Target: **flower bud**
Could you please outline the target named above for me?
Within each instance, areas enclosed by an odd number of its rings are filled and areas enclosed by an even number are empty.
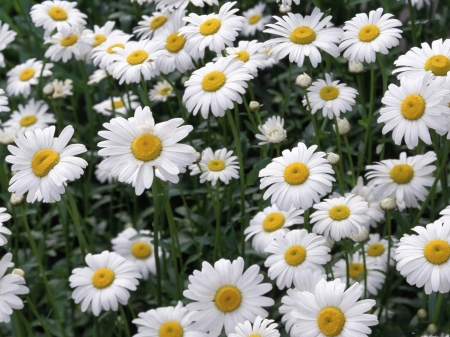
[[[189,78],[190,77],[184,76],[183,76],[180,81],[182,86],[183,85],[185,84],[185,83]]]
[[[22,269],[16,268],[18,269],[13,269],[12,274],[18,275],[22,277],[25,277],[25,273]]]
[[[25,200],[25,196],[24,195],[20,196],[18,196],[14,193],[12,193],[10,198],[10,202],[12,206],[17,206],[21,205],[24,201]]]
[[[339,134],[341,135],[345,135],[349,133],[351,128],[350,124],[346,118],[340,119],[338,116],[337,118],[337,122],[339,130]],[[333,129],[336,133],[335,126],[335,125],[333,125]]]
[[[249,103],[249,107],[250,111],[255,112],[259,111],[259,109],[260,109],[262,105],[258,102],[256,101],[252,101]]]
[[[350,237],[354,242],[359,243],[364,242],[369,237],[369,233],[366,229],[365,227],[360,227],[360,228],[358,233],[351,233]]]
[[[363,73],[364,71],[364,67],[363,63],[359,62],[357,62],[349,61],[348,65],[348,69],[350,73],[354,73],[356,74]]]
[[[424,309],[422,308],[417,311],[417,316],[421,319],[423,319],[427,318],[427,311]]]
[[[331,152],[327,154],[327,158],[328,162],[332,165],[336,165],[339,164],[340,160],[340,156],[337,154]]]
[[[292,8],[290,6],[284,5],[280,5],[279,8],[279,12],[282,14],[286,14],[292,11]]]
[[[435,334],[437,331],[437,326],[434,324],[430,324],[427,328],[427,332],[433,334]]]
[[[196,156],[196,159],[194,163],[197,164],[201,161],[202,157],[202,153],[198,152],[199,151],[194,151],[194,155]]]
[[[47,96],[51,96],[53,94],[54,90],[54,88],[52,84],[50,83],[46,85],[45,85],[43,89],[42,90],[44,95]]]
[[[380,206],[382,210],[386,211],[390,211],[394,210],[397,206],[396,202],[394,199],[390,198],[385,198],[385,199],[381,201]]]
[[[312,80],[310,76],[305,73],[303,73],[296,78],[295,84],[301,88],[304,89],[306,89],[310,87],[312,83]]]

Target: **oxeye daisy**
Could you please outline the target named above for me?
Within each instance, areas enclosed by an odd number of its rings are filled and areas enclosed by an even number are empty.
[[[94,65],[100,67],[101,69],[105,69],[114,61],[113,56],[116,52],[117,48],[121,49],[125,48],[125,44],[130,40],[132,36],[124,33],[116,33],[108,36],[106,40],[101,44],[92,50],[91,56]],[[105,77],[107,76],[105,71]]]
[[[246,36],[255,35],[257,31],[263,31],[265,24],[269,23],[272,17],[268,16],[264,16],[263,13],[266,7],[266,4],[260,2],[254,7],[248,10],[243,12],[242,14],[245,19],[244,24],[242,30],[242,34]]]
[[[52,99],[63,98],[74,95],[72,91],[73,87],[73,82],[71,79],[67,79],[63,81],[57,80],[59,79],[54,79],[53,81],[46,85],[52,88],[52,95],[49,95]]]
[[[368,187],[373,187],[374,196],[380,198],[395,198],[398,207],[401,211],[407,207],[419,207],[418,200],[423,201],[428,193],[425,187],[432,186],[434,179],[431,175],[436,169],[436,166],[430,164],[436,160],[436,154],[430,151],[423,155],[419,155],[408,157],[404,151],[400,155],[400,159],[384,160],[374,165],[369,165],[365,168],[369,170],[365,177],[369,179]]]
[[[96,112],[104,115],[109,117],[115,110],[115,113],[126,116],[129,111],[133,111],[140,105],[138,101],[138,95],[133,95],[131,91],[127,94],[125,94],[120,97],[113,97],[109,98],[104,101],[97,104],[92,107]]]
[[[284,119],[279,116],[273,116],[268,119],[263,125],[259,125],[258,130],[262,133],[254,136],[263,142],[258,142],[258,145],[262,145],[270,143],[280,143],[286,139],[286,131],[284,128]]]
[[[6,237],[2,234],[9,235],[11,235],[12,234],[10,230],[3,225],[3,222],[8,221],[10,218],[11,220],[11,215],[7,213],[5,213],[6,209],[7,208],[1,207],[0,208],[0,246],[1,246],[5,245],[8,241]]]
[[[291,150],[284,150],[281,157],[277,157],[263,169],[258,173],[261,178],[260,190],[268,187],[263,197],[265,200],[271,197],[271,202],[276,205],[279,209],[287,211],[292,207],[299,208],[305,210],[312,206],[314,202],[319,202],[320,198],[331,191],[332,183],[335,179],[331,176],[334,172],[331,166],[325,158],[326,154],[322,152],[313,153],[317,148],[316,144],[308,148],[301,142]]]
[[[330,74],[325,74],[325,80],[320,79],[312,83],[312,85],[307,89],[308,93],[309,102],[311,106],[311,113],[314,114],[321,109],[323,116],[333,120],[334,116],[339,117],[341,112],[344,113],[352,110],[353,105],[356,103],[355,98],[358,93],[355,89],[349,87],[344,83],[339,84],[340,80],[333,81]],[[305,97],[302,102],[304,106],[308,105]]]
[[[243,66],[243,62],[230,58],[222,58],[214,62],[209,62],[204,67],[194,71],[188,81],[185,82],[186,89],[183,97],[183,101],[186,106],[187,110],[195,115],[200,111],[204,119],[207,119],[210,109],[214,116],[221,117],[225,115],[225,109],[233,109],[235,100],[239,104],[243,103],[241,95],[245,93],[245,89],[249,85],[245,82],[253,78],[248,69]]]
[[[6,162],[13,164],[11,169],[18,172],[11,179],[8,191],[12,192],[19,196],[23,195],[28,191],[27,202],[33,202],[37,193],[41,194],[44,202],[52,202],[61,200],[61,196],[65,191],[66,182],[78,179],[83,173],[83,169],[87,166],[87,162],[83,159],[74,156],[86,152],[85,146],[80,144],[67,145],[75,131],[71,125],[64,128],[58,138],[54,137],[55,129],[54,125],[42,130],[38,129],[33,131],[28,131],[24,134],[19,132],[15,141],[17,146],[9,145],[8,150],[13,154],[6,157]]]
[[[42,72],[42,77],[47,77],[53,74],[50,69],[53,67],[53,63],[48,63],[44,66],[42,61],[37,61],[34,57],[24,63],[14,67],[7,74],[7,78],[8,76],[6,91],[9,95],[13,96],[17,96],[21,94],[25,97],[29,96],[31,90],[31,86],[39,84],[37,83]]]
[[[52,44],[46,52],[45,56],[56,62],[61,61],[65,63],[71,59],[74,56],[76,60],[82,60],[92,49],[92,45],[96,42],[93,38],[88,36],[87,31],[82,29],[74,29],[70,30],[63,30],[50,37],[45,40],[45,44]]]
[[[108,171],[100,169],[98,164],[97,163],[96,168],[94,173],[96,178],[99,182],[103,184],[103,183],[108,182],[109,185],[113,180],[114,179],[110,171]]]
[[[339,46],[340,51],[345,51],[343,56],[354,62],[361,62],[365,61],[371,63],[376,61],[376,53],[378,52],[385,55],[388,54],[388,49],[399,45],[402,31],[396,27],[401,27],[402,23],[398,20],[392,18],[393,14],[386,14],[382,15],[383,9],[379,8],[369,12],[369,16],[365,13],[358,13],[351,21],[346,21],[343,28],[344,34]]]
[[[298,277],[304,270],[317,270],[324,271],[323,265],[327,263],[330,259],[328,253],[330,249],[323,245],[326,241],[324,237],[314,233],[310,233],[305,229],[300,230],[296,229],[286,233],[277,233],[272,241],[264,251],[269,254],[264,264],[268,269],[268,275],[272,280],[276,279],[276,283],[279,289],[283,289],[292,285],[294,279]]]
[[[100,254],[87,254],[85,260],[88,267],[76,268],[72,271],[72,275],[69,277],[70,287],[74,289],[72,296],[76,304],[81,303],[81,311],[85,312],[90,306],[94,315],[98,317],[102,310],[109,311],[109,310],[118,311],[118,304],[126,305],[130,296],[129,291],[135,291],[141,277],[138,265],[113,252],[104,251]]]
[[[264,319],[260,316],[257,316],[254,321],[251,322],[247,320],[243,323],[238,323],[235,328],[235,333],[230,333],[227,337],[257,337],[255,336],[264,337],[278,337],[281,335],[277,329],[278,324],[274,323],[273,324],[274,320]]]
[[[375,264],[383,266],[387,266],[389,243],[387,239],[382,239],[378,233],[374,234],[369,234],[369,240],[365,243],[364,247],[366,254],[366,260],[373,260]],[[390,256],[391,260],[390,261],[390,265],[394,265],[394,255],[396,250],[397,242],[398,241],[393,235],[391,238],[392,242]]]
[[[107,77],[107,72],[103,69],[96,69],[93,74],[90,76],[89,77],[88,85],[91,85],[96,84],[100,82],[105,78]]]
[[[151,16],[143,15],[142,20],[138,22],[138,26],[133,29],[133,33],[141,40],[146,39],[150,39],[154,36],[156,37],[161,31],[163,27],[164,27],[169,23],[171,18],[171,13],[168,11],[164,12],[160,12],[156,11],[158,12],[153,12]],[[181,14],[184,14],[183,11],[180,11]]]
[[[1,51],[5,49],[10,43],[14,41],[15,37],[17,34],[15,31],[9,30],[9,25],[6,23],[2,24],[1,19],[0,21],[0,68],[5,67],[4,57]]]
[[[323,50],[335,58],[339,56],[339,50],[337,45],[342,35],[342,30],[339,28],[326,28],[332,17],[327,16],[321,20],[323,14],[318,8],[314,8],[313,12],[309,15],[303,16],[299,14],[289,13],[281,18],[276,16],[272,17],[278,21],[274,24],[266,24],[267,29],[263,32],[280,36],[280,37],[268,40],[266,44],[276,56],[281,59],[289,54],[289,61],[297,63],[299,67],[303,66],[305,56],[309,57],[313,67],[316,68],[322,59],[319,49]]]
[[[94,25],[94,30],[86,29],[86,33],[87,37],[92,38],[94,41],[92,47],[95,48],[99,46],[105,42],[110,35],[116,34],[120,34],[123,32],[120,30],[114,30],[115,22],[113,21],[108,21],[101,27]]]
[[[149,92],[150,101],[157,102],[166,102],[169,97],[174,97],[175,95],[174,91],[171,85],[168,81],[164,80],[156,83],[153,89],[150,89]]]
[[[140,195],[152,185],[154,176],[153,168],[157,168],[163,176],[171,182],[175,183],[179,181],[180,166],[188,166],[195,161],[194,149],[190,146],[177,143],[182,139],[186,137],[193,128],[191,125],[181,126],[184,121],[180,117],[156,124],[149,107],[138,107],[135,112],[134,117],[126,119],[120,117],[114,118],[108,123],[102,125],[109,131],[100,131],[99,135],[107,140],[99,142],[98,146],[104,148],[99,151],[99,156],[110,156],[102,161],[99,167],[112,173],[119,181],[134,184],[136,194]]]
[[[9,120],[2,124],[5,126],[13,127],[20,131],[24,133],[27,131],[33,131],[37,129],[43,129],[56,122],[55,118],[53,114],[47,113],[48,106],[45,102],[40,100],[38,102],[31,98],[25,106],[18,104],[18,110],[13,112]]]
[[[2,89],[0,89],[0,112],[6,112],[10,111],[10,108],[8,106],[8,97],[4,95],[5,93],[6,92]]]
[[[206,4],[210,6],[214,5],[219,6],[219,4],[218,0],[155,0],[155,1],[157,5],[157,9],[170,10],[174,8],[176,8],[182,10],[186,8],[189,4],[190,3],[195,6],[198,7],[204,7],[205,5]]]
[[[262,211],[257,213],[254,218],[250,220],[249,226],[244,230],[244,234],[248,234],[245,239],[247,242],[253,235],[252,246],[258,254],[264,254],[264,250],[274,238],[276,234],[281,233],[285,234],[289,232],[291,226],[304,223],[303,214],[303,210],[292,208],[288,211],[282,211],[277,208],[275,204],[271,206],[267,207]]]
[[[269,307],[274,305],[274,300],[268,297],[262,296],[272,290],[272,285],[268,283],[261,283],[264,278],[259,272],[259,265],[252,265],[244,273],[244,260],[239,257],[233,261],[222,259],[214,263],[214,267],[207,262],[203,262],[201,271],[196,270],[189,278],[188,290],[182,292],[185,297],[194,301],[186,306],[190,311],[197,311],[194,317],[196,321],[194,328],[205,332],[209,331],[209,336],[219,336],[224,326],[226,335],[231,333],[237,324],[248,320],[252,321],[258,316],[266,317],[269,313],[261,307]]]

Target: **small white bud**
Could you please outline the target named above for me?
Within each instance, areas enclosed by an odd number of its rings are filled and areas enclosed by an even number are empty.
[[[422,308],[417,311],[417,315],[420,319],[424,319],[427,318],[427,314],[428,315],[426,310]]]
[[[380,206],[382,210],[386,211],[390,211],[394,210],[397,206],[396,202],[394,199],[390,198],[385,198],[385,199],[381,201]]]
[[[351,128],[350,124],[346,118],[340,119],[338,116],[337,118],[337,122],[339,130],[339,134],[341,135],[345,135],[349,133]],[[333,125],[333,129],[336,133],[335,126],[335,125]]]
[[[348,65],[348,69],[350,73],[354,73],[356,74],[363,73],[364,71],[364,67],[363,63],[359,62],[357,62],[349,61]]]
[[[72,85],[73,84],[73,80],[71,79],[65,79],[64,84],[67,85]]]
[[[363,242],[368,239],[369,233],[365,227],[360,227],[359,232],[360,233],[351,233],[350,237],[354,242],[359,243]]]
[[[182,86],[183,85],[185,84],[185,83],[189,78],[190,77],[184,76],[183,76],[180,81]]]
[[[12,206],[17,206],[21,205],[24,201],[25,199],[24,195],[20,196],[18,196],[14,193],[12,193],[10,198],[10,202]]]
[[[197,164],[201,161],[202,157],[202,153],[198,152],[199,151],[194,151],[194,155],[196,156],[195,164]]]
[[[437,331],[437,326],[434,324],[430,324],[427,328],[427,332],[432,333],[430,334],[435,334]]]
[[[52,84],[50,83],[46,85],[45,85],[43,89],[43,94],[47,96],[51,96],[53,94],[54,90],[54,88]]]
[[[327,158],[328,162],[332,165],[336,165],[339,164],[340,160],[340,156],[337,154],[331,152],[327,154]]]
[[[25,273],[22,269],[16,268],[18,269],[13,269],[12,274],[18,275],[22,277],[25,277]]]
[[[282,14],[286,14],[292,11],[292,8],[290,6],[284,5],[280,5],[279,8],[279,12]]]
[[[252,101],[249,103],[249,107],[250,111],[255,112],[259,111],[259,109],[260,109],[262,105],[258,102],[256,101]]]
[[[301,88],[304,89],[306,89],[310,87],[312,83],[312,79],[311,78],[308,74],[304,73],[303,73],[296,78],[295,84]]]

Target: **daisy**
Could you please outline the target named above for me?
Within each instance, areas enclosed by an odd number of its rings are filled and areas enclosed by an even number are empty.
[[[247,242],[253,235],[252,246],[255,251],[260,254],[264,254],[264,249],[274,240],[275,236],[279,233],[287,234],[289,231],[291,226],[304,223],[303,214],[303,210],[292,208],[288,211],[280,211],[275,204],[271,206],[267,207],[262,211],[256,214],[256,215],[250,222],[249,226],[244,230],[244,234],[248,234],[245,239]]]
[[[133,95],[131,91],[127,94],[125,94],[120,97],[115,97],[109,98],[93,106],[93,108],[96,112],[109,117],[114,110],[117,115],[118,114],[125,116],[127,115],[128,111],[133,111],[140,105],[138,101],[138,95]]]
[[[1,51],[5,49],[12,42],[13,42],[17,34],[15,31],[9,30],[9,25],[6,23],[2,24],[1,19],[0,22],[0,68],[5,67],[6,65],[4,61],[4,57]]]
[[[312,83],[312,85],[307,89],[308,93],[309,102],[311,106],[311,113],[315,114],[318,110],[322,109],[323,117],[327,117],[332,120],[334,116],[339,117],[341,112],[344,113],[352,110],[354,104],[356,103],[354,99],[358,93],[355,89],[349,87],[344,83],[339,84],[340,80],[332,81],[331,75],[326,73],[325,76],[325,80],[320,79]],[[304,106],[309,105],[305,97],[302,102]]]
[[[94,30],[87,29],[85,30],[87,37],[92,38],[94,41],[92,47],[95,48],[99,46],[105,42],[110,35],[124,33],[120,30],[114,30],[115,22],[113,21],[108,21],[101,27],[94,25]]]
[[[332,183],[335,179],[331,176],[334,172],[331,166],[325,158],[326,154],[322,152],[313,153],[317,148],[316,144],[308,148],[301,142],[291,150],[284,150],[281,157],[277,157],[263,169],[258,173],[261,178],[260,190],[270,186],[263,195],[264,200],[268,199],[271,195],[271,202],[276,205],[279,209],[287,211],[292,207],[299,208],[305,210],[312,206],[314,202],[319,202],[320,198],[331,191]]]
[[[211,182],[211,186],[215,186],[218,180],[219,180],[228,185],[229,182],[232,178],[239,179],[239,165],[237,160],[237,156],[233,156],[233,151],[229,151],[224,148],[213,152],[211,148],[206,148],[202,154],[201,161],[197,164],[192,164],[189,168],[191,171],[190,176],[200,174],[200,182],[203,183],[207,181]]]
[[[241,256],[233,261],[222,259],[215,263],[214,267],[207,262],[203,262],[201,271],[196,270],[189,278],[188,290],[182,292],[185,297],[194,301],[186,306],[189,311],[197,311],[194,318],[196,322],[193,328],[203,331],[209,331],[209,336],[219,336],[224,326],[226,335],[231,333],[237,324],[248,320],[253,321],[258,316],[266,317],[269,313],[261,307],[269,307],[274,305],[274,299],[262,296],[272,290],[272,285],[268,283],[262,283],[264,276],[258,273],[260,269],[258,265],[252,265],[244,273],[244,261]]]
[[[143,15],[142,18],[143,20],[138,22],[138,26],[133,29],[133,33],[141,40],[146,39],[152,39],[153,36],[159,34],[163,27],[164,27],[169,23],[171,18],[171,14],[168,10],[164,12],[153,12],[151,16]],[[180,11],[181,15],[184,15],[183,11]]]
[[[263,142],[258,142],[258,145],[264,145],[269,143],[273,143],[275,144],[280,143],[286,139],[286,131],[284,128],[284,119],[279,116],[273,116],[268,119],[263,125],[259,125],[258,130],[262,133],[254,136]]]
[[[381,266],[387,266],[389,243],[387,239],[381,239],[380,234],[376,234],[369,234],[369,239],[364,247],[366,254],[366,260],[370,260],[377,264]],[[392,242],[390,256],[390,265],[392,266],[394,263],[394,256],[396,249],[398,239],[393,236],[391,238]]]
[[[218,0],[155,0],[155,1],[157,5],[157,9],[171,10],[175,8],[177,8],[181,10],[185,9],[189,4],[190,3],[195,6],[198,7],[204,7],[205,4],[212,6],[214,5],[219,6],[219,4]]]
[[[372,299],[359,300],[365,288],[357,282],[345,291],[346,285],[339,278],[329,282],[325,280],[320,280],[315,289],[315,293],[305,292],[300,292],[296,303],[297,309],[293,311],[292,315],[297,318],[297,327],[299,331],[308,332],[306,336],[337,336],[344,337],[355,336],[362,337],[367,336],[372,332],[368,326],[378,325],[377,316],[372,314],[365,314],[377,303]]]
[[[10,230],[8,228],[4,227],[3,222],[8,221],[10,218],[11,220],[11,215],[7,213],[3,213],[6,211],[6,208],[2,207],[0,207],[0,246],[1,246],[5,245],[8,241],[7,238],[2,234],[10,235],[12,234]]]
[[[44,44],[51,44],[44,56],[51,59],[50,60],[57,62],[61,60],[64,63],[70,60],[74,55],[76,60],[82,60],[92,49],[92,45],[96,42],[93,38],[88,36],[87,31],[82,29],[75,29],[71,30],[65,30],[57,32],[56,34],[45,40]]]
[[[220,58],[216,63],[211,62],[207,63],[204,67],[194,71],[188,81],[185,82],[186,89],[183,97],[183,101],[188,111],[195,115],[200,111],[204,119],[207,118],[210,110],[215,117],[224,117],[226,109],[233,109],[235,100],[238,104],[242,104],[242,99],[241,94],[245,94],[245,89],[249,85],[245,82],[253,78],[249,73],[248,69],[243,67],[243,62],[230,58]]]
[[[37,85],[40,76],[45,77],[52,75],[52,71],[50,70],[53,66],[52,62],[44,65],[42,61],[37,61],[34,57],[22,64],[16,66],[9,71],[8,70],[7,77],[8,77],[6,91],[9,95],[13,96],[17,96],[21,94],[25,97],[29,96],[31,89],[31,85]]]
[[[121,34],[113,34],[108,36],[105,42],[93,49],[91,55],[92,60],[94,65],[99,67],[104,70],[114,61],[113,56],[116,52],[117,48],[125,49],[125,44],[131,39],[132,35],[125,34],[119,33]],[[103,78],[107,78],[107,74],[105,70],[104,76],[99,79],[98,82]]]
[[[418,200],[423,201],[428,193],[425,187],[432,186],[434,179],[431,175],[436,169],[436,166],[430,164],[436,160],[436,154],[431,151],[423,155],[419,155],[408,157],[404,151],[400,155],[400,159],[384,160],[373,165],[369,165],[365,168],[369,170],[365,177],[370,180],[368,186],[373,188],[374,196],[380,199],[388,197],[395,198],[398,207],[401,211],[407,207],[419,208]]]
[[[313,208],[317,210],[311,216],[311,223],[315,223],[313,231],[319,234],[322,234],[327,237],[330,237],[336,241],[340,241],[341,239],[350,237],[351,233],[358,233],[360,228],[363,227],[368,228],[369,224],[370,218],[367,214],[368,204],[363,197],[355,195],[348,195],[350,196],[329,199],[314,205]]]
[[[14,127],[6,127],[2,129],[0,129],[0,143],[3,144],[12,144],[14,141],[17,135],[18,130]]]
[[[345,51],[343,56],[351,61],[357,62],[361,62],[365,61],[371,63],[376,61],[376,53],[378,52],[385,55],[388,54],[388,50],[393,47],[398,46],[402,31],[396,27],[402,27],[401,21],[392,18],[393,14],[386,14],[382,15],[384,9],[378,8],[369,12],[369,16],[365,13],[358,13],[351,21],[346,21],[343,28],[344,34],[339,46],[340,51]]]
[[[154,87],[154,88],[149,90],[149,95],[150,101],[159,102],[166,102],[169,97],[174,97],[175,95],[174,91],[171,85],[168,81],[164,80],[163,81],[157,82]]]
[[[227,337],[253,337],[257,336],[262,337],[280,337],[280,332],[276,329],[279,324],[274,323],[273,324],[274,320],[264,319],[260,316],[256,316],[253,325],[252,322],[247,320],[243,323],[238,323],[235,328],[235,333],[230,333]]]
[[[269,268],[268,273],[269,278],[273,280],[276,279],[276,283],[279,289],[290,288],[294,279],[298,277],[305,270],[319,270],[324,273],[323,265],[327,263],[330,259],[328,253],[330,249],[323,245],[325,242],[325,238],[314,233],[310,233],[305,229],[300,230],[296,229],[285,234],[280,232],[276,234],[273,241],[267,247],[264,251],[269,254],[264,265]]]
[[[0,286],[1,290],[0,299],[0,323],[10,323],[10,317],[13,313],[13,309],[18,310],[23,309],[24,305],[22,300],[16,295],[25,295],[29,293],[29,288],[25,284],[25,280],[22,276],[15,274],[9,274],[5,275],[7,268],[13,267],[15,263],[12,263],[12,254],[7,252],[0,261]]]
[[[299,14],[289,13],[281,18],[276,16],[272,17],[278,21],[274,24],[266,24],[267,29],[263,32],[280,36],[280,37],[268,40],[266,44],[276,56],[281,59],[289,54],[289,61],[297,63],[300,68],[303,65],[305,56],[308,56],[314,69],[322,60],[319,49],[324,51],[336,58],[340,55],[337,45],[342,35],[342,30],[339,28],[326,28],[332,17],[327,16],[321,20],[323,14],[318,8],[314,8],[312,14],[304,17]]]
[[[135,291],[142,275],[139,272],[138,265],[113,252],[104,251],[100,254],[87,254],[85,260],[88,267],[76,268],[73,270],[69,280],[71,288],[75,288],[72,294],[72,298],[76,304],[81,303],[81,311],[85,313],[90,306],[95,316],[99,316],[102,309],[106,311],[112,310],[117,312],[118,308],[118,304],[126,305],[130,296],[129,290]]]
[[[446,90],[439,81],[433,81],[431,72],[428,72],[422,77],[414,79],[403,77],[400,80],[400,87],[394,84],[390,84],[382,100],[385,107],[381,108],[378,123],[386,123],[382,131],[384,135],[393,129],[392,136],[395,144],[400,146],[403,137],[408,148],[413,150],[418,144],[419,137],[426,144],[431,145],[432,141],[430,136],[429,129],[439,130],[443,132],[447,132],[449,128],[449,121],[450,109],[443,97],[450,95],[450,90]]]
[[[53,114],[47,113],[48,106],[45,102],[40,100],[38,102],[32,99],[24,106],[20,104],[18,106],[18,111],[14,111],[10,117],[11,118],[2,125],[6,126],[10,126],[15,128],[23,133],[27,131],[33,131],[37,129],[43,129],[56,122],[55,118]]]
[[[74,95],[73,94],[72,90],[73,88],[73,82],[71,79],[67,79],[63,81],[57,80],[59,79],[54,79],[49,85],[51,86],[52,90],[51,98],[54,99],[63,98]]]
[[[263,31],[266,24],[270,22],[271,18],[270,16],[263,16],[263,13],[266,7],[266,4],[260,2],[252,8],[248,10],[243,12],[242,14],[245,19],[244,24],[242,28],[242,35],[248,36],[251,35],[255,35],[257,31]]]
[[[6,162],[13,164],[11,170],[18,171],[11,179],[8,191],[16,194],[20,196],[28,192],[27,201],[32,203],[37,192],[41,193],[43,198],[44,202],[50,202],[59,201],[65,190],[66,181],[72,181],[79,178],[83,173],[83,169],[88,165],[85,160],[74,156],[87,151],[84,145],[79,144],[67,145],[71,138],[74,132],[73,126],[68,125],[57,138],[54,137],[55,127],[51,126],[42,130],[38,129],[33,131],[28,131],[23,135],[20,131],[15,140],[17,147],[9,144],[8,149],[12,154],[6,157]]]
[[[126,119],[120,117],[114,118],[109,122],[102,125],[109,131],[100,131],[99,135],[107,140],[99,142],[98,146],[104,148],[99,151],[99,156],[110,156],[101,162],[99,168],[108,171],[121,182],[135,183],[135,193],[140,196],[145,190],[151,187],[154,176],[153,167],[157,168],[164,177],[173,183],[178,183],[179,166],[188,166],[195,161],[194,149],[190,146],[177,143],[187,136],[193,129],[191,125],[180,126],[184,121],[180,118],[176,118],[163,122],[155,124],[150,107],[137,107],[134,117]]]
[[[96,69],[93,74],[90,76],[89,77],[88,85],[91,85],[96,84],[103,80],[103,79],[107,77],[107,73],[105,70],[101,69]]]
[[[3,89],[0,89],[0,112],[6,112],[10,111],[10,108],[8,106],[8,97],[4,96],[5,92]]]
[[[108,182],[109,185],[113,180],[114,179],[110,171],[108,171],[100,169],[98,163],[96,166],[96,169],[94,173],[96,178],[99,182],[103,184],[103,183]]]

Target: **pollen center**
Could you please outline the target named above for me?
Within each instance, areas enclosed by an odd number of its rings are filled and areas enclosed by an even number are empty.
[[[219,159],[212,159],[208,164],[208,169],[215,172],[224,170],[225,166],[225,162]]]
[[[167,39],[166,40],[166,48],[169,52],[173,53],[177,53],[181,50],[182,50],[185,45],[186,41],[186,38],[182,35],[177,34],[179,33],[174,33],[170,35],[169,35]]]
[[[50,8],[48,11],[48,15],[55,21],[63,21],[67,20],[67,13],[63,8],[57,6]]]
[[[72,34],[72,35],[66,37],[62,39],[61,40],[60,42],[61,46],[66,47],[72,46],[73,45],[77,42],[78,38],[76,34]]]
[[[163,96],[167,96],[169,93],[170,95],[171,89],[170,87],[167,87],[162,89],[159,92],[159,94]]]
[[[248,18],[248,23],[251,25],[255,24],[260,21],[261,17],[261,15],[257,14],[255,14],[253,15]]]
[[[202,81],[202,86],[204,91],[209,92],[214,92],[218,90],[223,87],[223,86],[226,82],[226,77],[224,73],[220,71],[213,71],[206,75],[205,75]]]
[[[221,311],[226,313],[231,312],[235,310],[240,306],[242,299],[241,293],[237,287],[231,285],[227,285],[221,287],[216,293],[214,299],[215,304],[217,308]]]
[[[446,76],[447,74],[450,70],[450,58],[444,55],[436,55],[432,56],[426,61],[424,65],[424,69],[427,71],[432,71],[434,75],[439,76]]]
[[[400,109],[403,117],[409,120],[416,120],[422,117],[425,111],[426,105],[425,100],[420,95],[416,94],[410,94],[402,101]]]
[[[159,28],[164,25],[167,21],[167,17],[163,16],[157,16],[152,20],[150,24],[150,28],[153,30],[155,30]]]
[[[286,167],[284,171],[284,178],[287,183],[291,185],[300,185],[302,184],[308,179],[309,175],[309,169],[305,164],[298,162],[294,162]]]
[[[222,24],[220,19],[214,18],[212,18],[207,20],[200,25],[199,30],[202,35],[207,36],[215,34],[220,29],[221,25]]]
[[[114,109],[118,109],[124,107],[124,103],[123,100],[119,99],[121,100],[113,101],[113,105]]]
[[[127,58],[127,62],[132,65],[142,64],[142,63],[146,61],[149,55],[146,51],[142,50],[136,50],[129,54]]]
[[[160,140],[157,136],[149,134],[142,134],[135,139],[132,144],[132,152],[135,157],[139,160],[146,161],[150,161],[155,159],[160,156],[162,149],[162,144]]]
[[[236,57],[234,58],[243,62],[247,62],[249,59],[249,55],[247,51],[238,51],[240,52],[236,52]]]
[[[103,43],[107,39],[105,35],[101,34],[98,34],[94,36],[95,43],[94,41],[93,47],[96,47]]]
[[[340,221],[346,219],[350,216],[350,209],[348,206],[344,205],[335,205],[337,206],[333,206],[329,211],[329,215],[332,219],[336,221]]]
[[[293,266],[297,266],[304,262],[304,261],[306,257],[306,250],[303,246],[295,245],[287,249],[284,255],[285,260],[288,265]]]
[[[398,184],[406,184],[410,182],[413,179],[414,175],[414,171],[413,167],[408,164],[398,164],[393,167],[390,171],[390,176],[393,181]]]
[[[36,124],[37,119],[35,115],[28,115],[21,118],[20,122],[19,122],[21,126],[26,127],[34,124],[35,122]]]
[[[33,172],[36,176],[41,177],[47,176],[51,169],[58,164],[60,159],[59,155],[56,151],[49,149],[44,149],[37,152],[33,157],[31,161],[31,168]]]
[[[382,255],[384,253],[385,249],[383,245],[379,243],[375,243],[371,245],[370,245],[367,250],[368,255],[374,257]]]
[[[101,268],[97,270],[93,274],[92,278],[92,282],[94,286],[98,289],[103,289],[109,287],[113,282],[115,278],[115,273],[109,268]]]
[[[369,24],[361,28],[359,33],[358,36],[360,40],[361,41],[366,42],[370,42],[377,38],[380,34],[380,30],[377,26],[373,24]]]
[[[322,99],[326,101],[333,100],[337,98],[339,94],[339,89],[333,86],[326,86],[321,89],[319,94]]]
[[[344,327],[346,320],[345,316],[339,308],[333,307],[326,307],[320,311],[317,317],[317,323],[320,330],[325,336],[330,337],[335,337],[339,335],[342,331]]]
[[[295,28],[290,35],[290,41],[297,44],[308,44],[312,42],[316,39],[316,34],[314,30],[307,26],[300,26],[296,28]]]
[[[351,263],[349,267],[349,273],[351,278],[355,280],[358,280],[363,272],[364,272],[364,265],[361,263]]]
[[[35,74],[35,70],[32,68],[26,68],[20,73],[19,78],[22,81],[27,81],[31,79],[34,75]]]
[[[159,337],[182,337],[183,335],[183,328],[181,324],[179,322],[175,321],[166,321],[166,322],[162,324],[159,330]]]
[[[110,54],[114,54],[116,52],[112,49],[116,47],[124,49],[123,48],[125,47],[124,44],[120,43],[115,43],[108,47],[106,51]]]
[[[285,218],[283,214],[279,212],[275,212],[270,214],[264,219],[263,224],[263,228],[265,232],[273,232],[279,229],[283,226],[285,222]]]
[[[131,250],[133,256],[138,259],[145,259],[149,257],[152,253],[152,249],[150,245],[148,243],[144,242],[137,242],[133,244]]]
[[[449,259],[450,255],[450,245],[448,242],[441,239],[435,239],[430,241],[425,245],[424,250],[424,256],[430,263],[438,265],[445,263]]]

